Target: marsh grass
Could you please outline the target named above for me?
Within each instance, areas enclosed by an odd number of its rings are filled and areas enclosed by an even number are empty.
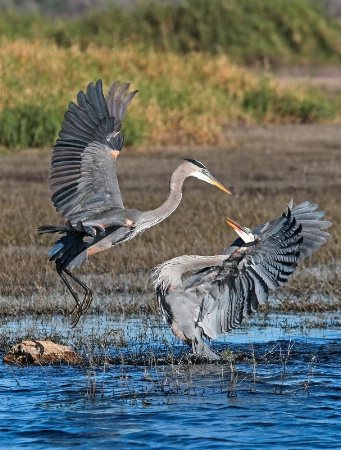
[[[123,316],[107,318],[92,316],[88,318],[74,330],[69,329],[67,319],[44,316],[40,318],[30,316],[2,323],[0,330],[0,353],[7,351],[11,345],[26,339],[35,340],[52,340],[60,344],[69,345],[83,357],[83,364],[75,369],[63,368],[64,373],[57,375],[63,377],[68,370],[76,371],[79,394],[83,396],[85,401],[119,400],[147,407],[160,402],[172,403],[174,397],[206,397],[219,394],[229,398],[238,397],[246,392],[282,395],[302,393],[307,394],[314,379],[314,372],[319,363],[318,359],[313,354],[308,355],[303,343],[296,343],[290,340],[251,345],[246,343],[229,346],[222,354],[222,360],[217,364],[211,364],[190,355],[187,347],[178,344],[166,325],[154,316],[140,314],[139,317]],[[288,334],[287,326],[283,324],[281,331],[277,331],[279,337]],[[49,387],[52,394],[55,390],[52,382]],[[302,327],[306,316],[301,315]],[[249,324],[243,332],[248,332]]]
[[[123,151],[118,162],[118,174],[125,205],[145,210],[158,207],[167,197],[169,175],[183,157],[193,157],[202,161],[222,183],[233,188],[234,196],[227,196],[211,186],[190,179],[185,182],[183,200],[175,213],[162,223],[129,242],[94,257],[76,273],[95,291],[95,299],[91,311],[99,313],[157,312],[157,305],[149,279],[151,269],[162,261],[183,254],[218,254],[235,239],[233,231],[228,229],[224,222],[226,215],[251,228],[269,220],[282,212],[292,196],[296,203],[306,200],[318,203],[328,219],[334,224],[330,230],[332,238],[314,254],[302,263],[289,283],[274,295],[275,307],[284,310],[316,310],[337,309],[340,304],[340,270],[341,240],[340,229],[337,225],[341,220],[339,204],[341,169],[339,147],[341,137],[339,127],[331,126],[280,126],[231,129],[227,131],[236,145],[228,148],[164,151],[145,155]],[[74,303],[46,255],[55,238],[37,235],[37,227],[42,224],[62,223],[51,203],[46,183],[50,162],[51,152],[32,151],[13,155],[2,155],[0,170],[0,247],[0,295],[3,299],[0,306],[0,315],[19,315],[28,311],[68,314]]]
[[[199,145],[216,145],[228,142],[228,137],[224,132],[224,124],[237,122],[252,123],[298,123],[333,120],[339,113],[340,106],[334,98],[328,98],[316,89],[301,87],[284,87],[270,75],[258,75],[233,63],[225,54],[211,55],[204,53],[192,53],[180,55],[171,51],[161,52],[151,49],[142,49],[129,45],[116,49],[91,45],[83,50],[75,45],[68,48],[61,48],[52,43],[41,40],[28,41],[20,39],[12,41],[2,37],[0,49],[0,59],[2,66],[0,81],[0,147],[12,149],[53,145],[69,101],[75,100],[78,92],[85,89],[90,81],[103,80],[105,93],[115,79],[132,82],[132,89],[139,89],[138,95],[134,98],[124,123],[124,132],[127,144],[146,151],[160,146]]]
[[[155,301],[149,282],[150,269],[164,260],[183,254],[217,254],[235,238],[224,222],[225,215],[251,227],[264,222],[282,212],[292,196],[296,202],[307,200],[318,203],[326,213],[326,218],[336,224],[341,222],[338,198],[340,190],[340,167],[339,144],[341,136],[338,127],[286,126],[285,127],[249,128],[230,130],[229,134],[236,143],[235,148],[210,150],[202,149],[154,153],[148,156],[123,152],[118,163],[118,173],[125,204],[143,210],[157,207],[167,196],[167,179],[182,157],[192,156],[204,162],[220,181],[234,188],[235,196],[227,196],[210,186],[192,179],[185,182],[183,201],[176,212],[164,222],[141,235],[133,241],[93,257],[91,262],[76,272],[95,290],[95,297],[112,298],[112,309],[133,311],[144,306],[149,311],[156,310]],[[46,300],[46,309],[53,308],[54,303],[64,313],[72,304],[54,268],[47,258],[48,248],[54,243],[54,238],[37,236],[37,226],[46,223],[61,223],[51,204],[46,182],[51,153],[31,151],[1,158],[0,177],[0,246],[0,296],[8,298],[24,299],[13,303],[21,312],[25,307],[25,299],[35,299],[26,303],[41,314]],[[308,308],[328,308],[325,298],[340,300],[340,269],[341,239],[339,226],[330,228],[332,239],[302,264],[295,275],[280,294],[284,305],[290,308],[302,308],[302,297]],[[2,308],[7,315],[11,309],[11,301],[6,301]],[[132,300],[121,303],[122,294]],[[143,305],[138,303],[143,293]],[[309,298],[316,293],[314,301]]]

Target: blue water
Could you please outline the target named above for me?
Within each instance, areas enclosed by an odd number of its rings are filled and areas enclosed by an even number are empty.
[[[67,448],[102,449],[109,448],[128,449],[132,448],[151,449],[221,449],[230,448],[255,449],[267,447],[273,449],[341,449],[341,340],[340,317],[325,315],[326,328],[311,327],[314,316],[281,316],[253,319],[251,324],[214,343],[215,350],[222,350],[227,347],[236,357],[236,364],[193,364],[184,359],[175,358],[172,365],[172,355],[185,355],[188,349],[173,338],[167,326],[158,320],[144,319],[121,319],[87,318],[87,322],[81,330],[70,331],[62,320],[51,325],[53,333],[61,332],[69,343],[79,347],[86,360],[85,367],[59,366],[18,367],[0,364],[0,449],[32,448],[37,449]],[[110,341],[105,349],[96,343],[97,336],[113,335],[123,336],[124,340],[117,348]],[[134,354],[136,365],[117,363],[117,353],[128,360]],[[46,332],[50,326],[42,321],[35,323],[35,328]],[[77,340],[77,333],[89,338],[83,348]],[[5,325],[6,331],[18,329],[19,324],[14,322]],[[28,318],[20,327],[29,330],[32,324]],[[160,355],[167,359],[167,363],[155,364]]]

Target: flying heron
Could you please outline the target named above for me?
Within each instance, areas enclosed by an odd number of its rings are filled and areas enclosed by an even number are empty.
[[[124,138],[121,132],[123,118],[130,103],[137,91],[126,94],[130,84],[125,82],[120,89],[118,80],[112,84],[106,97],[103,95],[102,81],[98,80],[96,84],[90,83],[87,87],[86,92],[80,91],[77,97],[77,104],[70,101],[58,139],[54,147],[48,181],[49,188],[52,192],[52,201],[56,209],[67,220],[64,226],[45,225],[38,228],[39,234],[48,233],[59,233],[64,234],[49,251],[50,260],[55,261],[57,271],[77,303],[71,313],[73,317],[73,327],[77,324],[81,316],[90,306],[93,296],[91,289],[70,271],[85,263],[90,256],[108,249],[115,245],[127,241],[168,217],[177,207],[181,201],[183,181],[190,176],[194,177],[216,186],[225,192],[230,193],[208,170],[201,162],[189,158],[178,166],[171,176],[169,194],[165,202],[158,208],[148,211],[140,211],[136,209],[126,209],[123,204],[116,173],[116,160],[123,145]],[[85,292],[82,301],[70,283],[70,278]]]
[[[183,255],[162,263],[154,269],[153,276],[158,301],[165,318],[171,326],[174,335],[192,347],[193,353],[209,360],[219,360],[219,356],[213,352],[204,340],[214,339],[222,334],[240,326],[243,317],[247,317],[268,299],[269,290],[275,290],[286,283],[297,267],[297,262],[305,258],[322,245],[331,235],[322,230],[330,226],[331,222],[319,220],[324,216],[324,212],[318,210],[318,205],[311,204],[307,201],[293,208],[292,200],[284,213],[274,219],[251,230],[230,219],[226,219],[227,224],[233,227],[239,236],[222,254],[213,256]],[[186,279],[183,275],[192,272]]]

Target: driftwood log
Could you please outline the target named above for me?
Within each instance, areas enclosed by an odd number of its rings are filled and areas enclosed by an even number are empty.
[[[73,350],[70,347],[57,344],[50,341],[24,341],[15,345],[14,345],[4,357],[2,362],[6,363],[23,365],[34,364],[40,365],[47,364],[63,363],[72,364],[82,364],[83,362],[82,358]]]

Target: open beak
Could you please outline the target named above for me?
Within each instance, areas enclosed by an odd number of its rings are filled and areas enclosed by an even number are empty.
[[[206,181],[207,181],[211,184],[215,185],[216,186],[220,189],[228,194],[232,195],[232,193],[223,185],[215,178],[210,174],[210,175]]]
[[[231,226],[236,232],[242,233],[244,232],[243,227],[241,227],[238,223],[233,220],[229,218],[226,218],[225,220],[227,224]]]
[[[224,219],[228,225],[230,225],[243,240],[245,243],[249,243],[255,241],[255,237],[253,233],[248,229],[243,227],[233,220],[229,218]]]

